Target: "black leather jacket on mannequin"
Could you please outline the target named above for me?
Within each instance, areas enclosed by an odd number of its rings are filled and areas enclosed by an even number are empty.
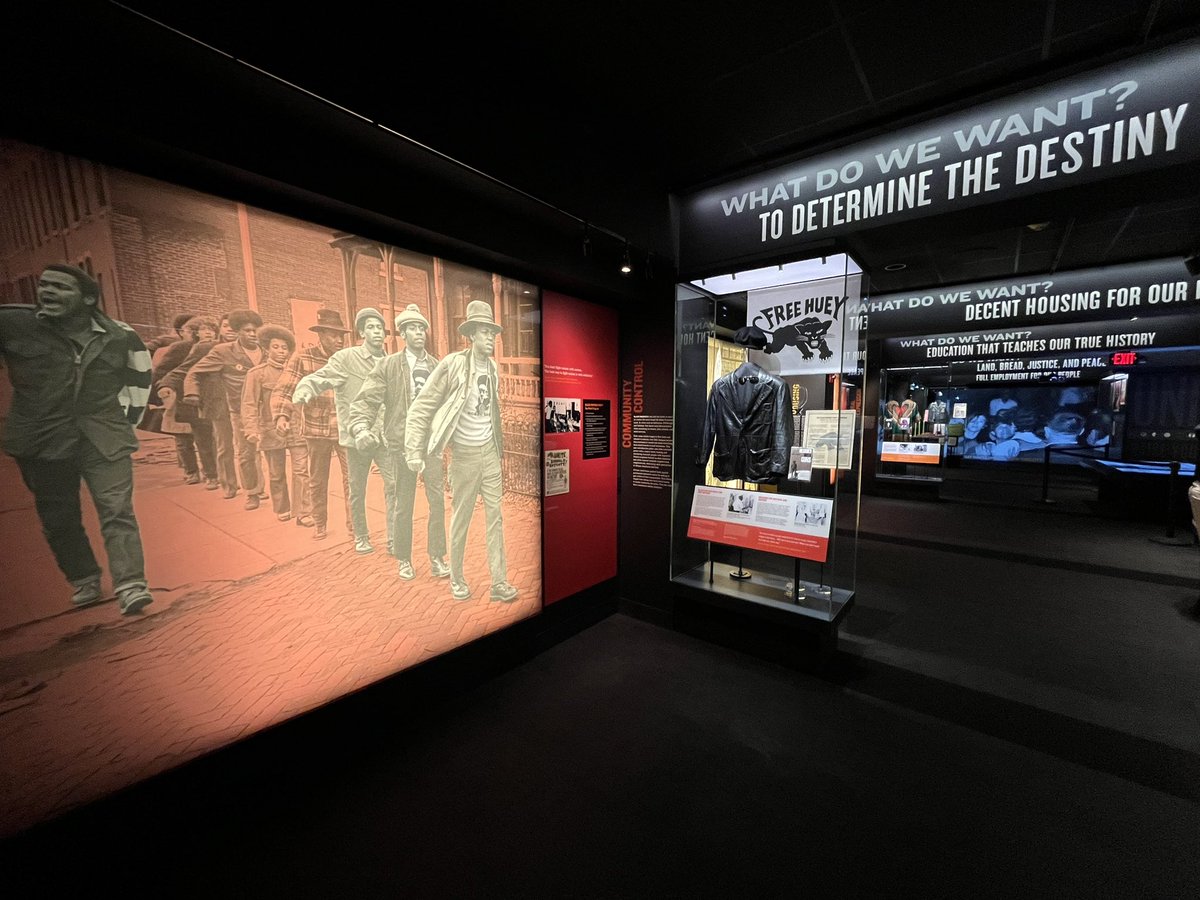
[[[786,474],[790,447],[793,439],[792,415],[789,391],[784,381],[748,361],[731,373],[713,382],[704,421],[698,464],[703,467],[712,452],[714,476],[721,481],[742,480],[759,483],[770,481]]]

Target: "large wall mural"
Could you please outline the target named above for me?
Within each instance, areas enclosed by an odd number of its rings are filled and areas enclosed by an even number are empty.
[[[7,834],[197,756],[531,615],[541,607],[541,298],[536,286],[24,144],[2,140],[0,151],[0,424],[4,454],[0,456],[0,805],[0,834]]]

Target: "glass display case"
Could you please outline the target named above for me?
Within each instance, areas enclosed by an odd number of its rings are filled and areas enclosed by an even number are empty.
[[[876,448],[876,480],[886,481],[941,483],[943,466],[961,444],[965,424],[954,393],[950,388],[950,368],[945,365],[886,370],[880,372],[879,407],[877,411]]]
[[[861,311],[864,276],[851,257],[840,254],[687,282],[677,286],[671,579],[715,602],[774,615],[797,616],[833,627],[852,604],[855,588],[863,427],[862,404],[866,347]]]

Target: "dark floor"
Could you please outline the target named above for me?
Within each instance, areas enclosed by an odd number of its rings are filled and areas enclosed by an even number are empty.
[[[78,893],[202,897],[665,896],[1200,897],[1200,624],[1191,611],[1200,584],[1197,548],[1155,544],[1157,527],[998,504],[982,516],[972,503],[863,499],[856,605],[846,617],[840,652],[820,675],[618,614],[475,687],[445,692],[438,703],[348,704],[349,711],[268,734],[23,835],[0,848],[0,880],[9,896],[72,896]]]

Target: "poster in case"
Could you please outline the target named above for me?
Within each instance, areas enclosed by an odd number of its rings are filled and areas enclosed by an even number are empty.
[[[852,468],[856,414],[854,410],[810,410],[805,414],[803,441],[805,446],[813,448],[813,466],[819,468],[829,468],[848,469]]]
[[[790,453],[789,466],[787,479],[790,481],[807,482],[811,481],[813,464],[813,450],[809,448],[792,447]]]

